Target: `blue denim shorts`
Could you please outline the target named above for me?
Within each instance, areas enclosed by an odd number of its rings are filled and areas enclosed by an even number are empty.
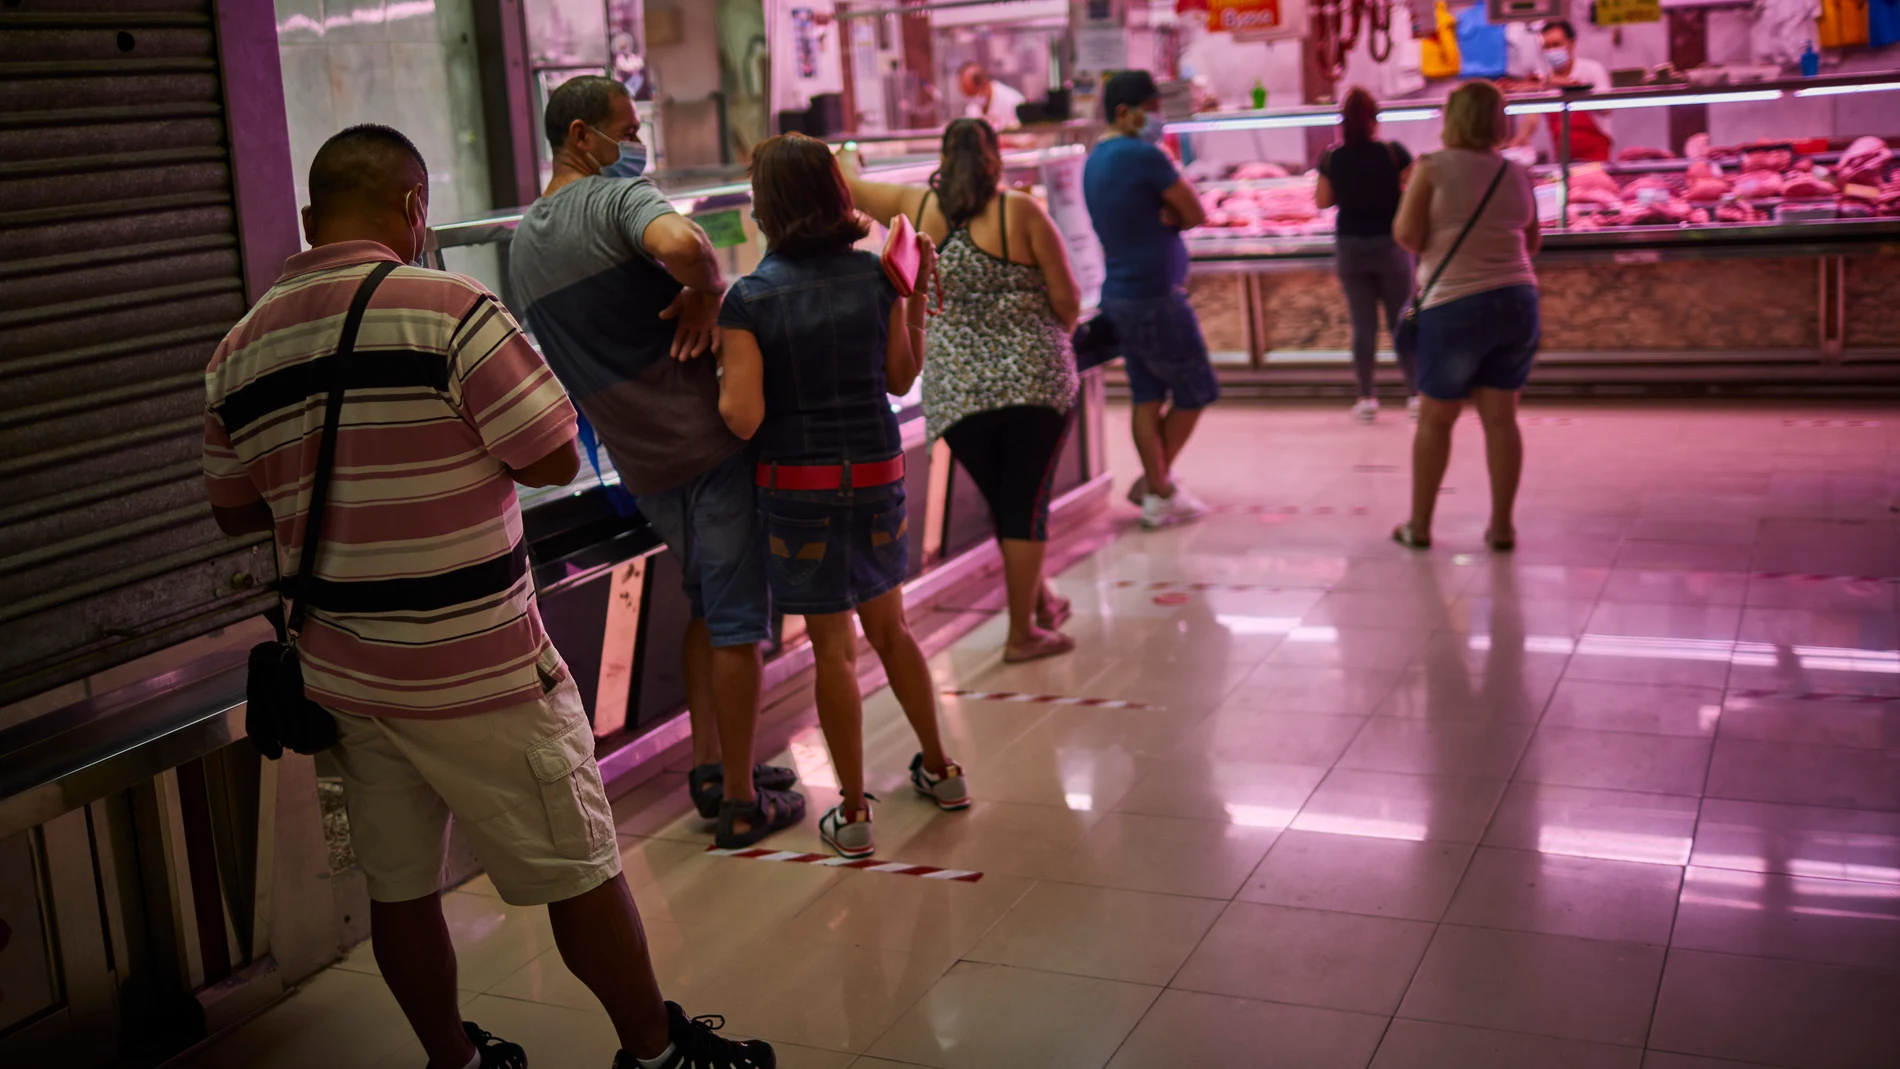
[[[906,577],[908,564],[908,536],[905,485],[901,482],[855,490],[794,491],[758,489],[758,509],[767,544],[768,572],[773,600],[783,613],[801,615],[820,615],[849,611],[898,587]]]
[[[1516,285],[1478,293],[1420,311],[1418,323],[1417,364],[1418,388],[1423,395],[1439,400],[1461,400],[1469,397],[1474,387],[1516,392],[1525,386],[1541,337],[1538,290],[1533,285]]]
[[[764,551],[754,499],[753,454],[748,448],[676,488],[637,496],[637,507],[680,561],[684,590],[695,618],[704,618],[714,647],[743,646],[768,640],[771,635],[771,610]]]
[[[1134,299],[1104,299],[1100,306],[1112,325],[1121,348],[1132,399],[1137,404],[1171,400],[1175,409],[1201,409],[1218,400],[1220,389],[1197,318],[1184,292],[1177,290],[1163,297]]]

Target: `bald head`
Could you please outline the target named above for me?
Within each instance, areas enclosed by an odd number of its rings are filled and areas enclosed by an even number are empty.
[[[309,174],[310,209],[319,219],[344,214],[371,214],[384,211],[402,212],[406,193],[427,184],[427,168],[418,150],[405,135],[387,126],[366,124],[349,127],[330,138],[315,155]]]
[[[405,261],[414,260],[422,251],[427,210],[428,173],[420,153],[405,135],[387,126],[366,124],[348,128],[328,139],[313,159],[309,174],[310,204],[302,211],[306,238],[312,247],[346,241],[372,240],[389,248]]]

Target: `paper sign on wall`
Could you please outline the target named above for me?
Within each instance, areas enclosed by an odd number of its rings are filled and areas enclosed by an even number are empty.
[[[1638,23],[1657,22],[1661,20],[1661,0],[1594,0],[1595,20],[1598,25],[1616,25]]]
[[[1287,0],[1210,0],[1206,25],[1208,32],[1232,33],[1236,40],[1262,40],[1298,36],[1302,29],[1301,20],[1296,17],[1303,12]]]

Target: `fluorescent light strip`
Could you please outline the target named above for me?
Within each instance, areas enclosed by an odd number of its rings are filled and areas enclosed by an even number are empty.
[[[1441,113],[1440,109],[1434,108],[1403,108],[1380,111],[1377,115],[1377,121],[1384,123],[1391,123],[1427,120],[1437,118]]]
[[[1724,103],[1779,100],[1785,95],[1781,89],[1724,93],[1688,94],[1618,100],[1604,100],[1582,99],[1569,102],[1569,110],[1576,112],[1646,108],[1709,103]]]
[[[1525,115],[1557,113],[1563,111],[1563,104],[1559,102],[1527,103],[1506,105],[1506,115]]]
[[[1338,115],[1323,114],[1319,115],[1295,115],[1228,120],[1196,120],[1166,123],[1165,131],[1175,133],[1208,132],[1219,131],[1332,126],[1339,124],[1341,120]]]
[[[1900,82],[1889,82],[1872,84],[1826,86],[1812,87],[1795,90],[1795,97],[1810,97],[1900,90]]]

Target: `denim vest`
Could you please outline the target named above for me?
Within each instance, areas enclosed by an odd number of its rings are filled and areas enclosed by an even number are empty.
[[[720,324],[746,328],[756,336],[763,358],[765,419],[756,437],[760,460],[794,464],[866,463],[889,459],[901,453],[901,439],[888,391],[884,365],[890,313],[898,296],[875,253],[856,250],[792,260],[770,252],[754,272],[740,279],[727,296]]]

